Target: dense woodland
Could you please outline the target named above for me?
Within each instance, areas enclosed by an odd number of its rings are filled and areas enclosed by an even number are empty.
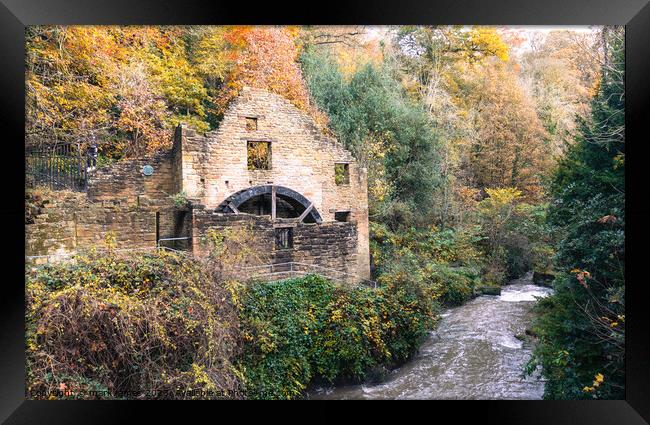
[[[624,44],[623,28],[603,27],[585,31],[532,32],[492,27],[95,27],[36,27],[26,29],[26,144],[33,145],[62,141],[99,142],[99,166],[124,158],[144,156],[171,147],[172,129],[182,121],[202,132],[217,128],[227,105],[244,86],[261,87],[286,97],[341,141],[368,170],[372,268],[380,291],[342,289],[314,276],[288,286],[281,283],[244,289],[232,281],[217,290],[200,281],[219,279],[196,265],[184,265],[173,255],[111,260],[89,257],[75,266],[52,267],[28,273],[28,317],[29,381],[38,389],[72,385],[95,388],[136,383],[161,388],[196,385],[219,390],[226,397],[295,398],[315,381],[360,380],[409,358],[435,322],[439,305],[456,305],[529,271],[552,276],[555,295],[540,302],[533,330],[538,345],[527,371],[540,367],[547,381],[545,398],[623,398],[624,394]],[[50,354],[70,342],[55,332],[52,311],[79,308],[101,322],[100,307],[106,298],[125,306],[122,328],[149,326],[155,335],[126,335],[120,344],[131,352],[104,354],[110,344],[89,351],[84,364],[70,367],[63,358],[53,367]],[[198,291],[174,294],[152,287],[177,278]],[[198,316],[179,318],[174,302],[192,306]],[[218,329],[216,318],[238,321],[237,331]],[[82,306],[64,302],[73,281]],[[95,321],[75,328],[78,336],[90,338]],[[189,329],[200,330],[190,338],[164,345]],[[207,305],[214,297],[225,300],[219,314]],[[110,365],[125,364],[123,375],[112,373]],[[161,307],[154,317],[149,309],[155,304]],[[147,280],[146,291],[133,282]],[[153,354],[167,359],[156,363]]]

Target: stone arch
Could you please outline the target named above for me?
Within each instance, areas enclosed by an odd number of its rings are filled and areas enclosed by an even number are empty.
[[[261,197],[270,197],[270,209],[274,212],[279,201],[287,205],[287,208],[291,208],[299,222],[306,220],[311,222],[322,223],[322,218],[312,202],[301,194],[287,187],[274,185],[262,185],[247,188],[234,193],[224,200],[216,209],[216,211],[226,213],[240,213],[240,207],[245,207],[252,201]],[[273,219],[277,218],[271,213]]]

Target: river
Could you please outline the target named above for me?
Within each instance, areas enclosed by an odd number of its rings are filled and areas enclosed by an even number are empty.
[[[532,345],[515,337],[524,334],[532,319],[532,308],[538,298],[550,295],[551,289],[533,285],[529,275],[503,287],[500,296],[481,295],[461,306],[444,310],[437,328],[420,348],[419,353],[405,365],[391,372],[383,383],[346,386],[331,388],[318,388],[309,394],[309,399],[542,399],[544,384],[538,374],[524,378],[523,369],[531,355]]]

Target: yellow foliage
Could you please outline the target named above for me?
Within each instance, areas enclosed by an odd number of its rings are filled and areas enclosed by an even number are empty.
[[[483,51],[487,54],[493,55],[506,62],[509,58],[509,49],[507,45],[493,27],[473,27],[470,31],[468,39],[469,39],[471,51]]]
[[[501,188],[489,189],[489,188],[485,190],[488,195],[492,201],[498,204],[510,204],[520,199],[522,195],[522,192],[516,188],[507,187],[505,188]]]
[[[481,212],[489,214],[495,213],[506,207],[510,207],[520,200],[522,196],[522,192],[516,188],[510,187],[506,187],[504,188],[484,189],[488,196],[489,197],[478,203],[478,207]]]

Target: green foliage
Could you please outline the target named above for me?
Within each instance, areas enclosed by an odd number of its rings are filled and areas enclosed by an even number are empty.
[[[486,189],[488,197],[477,204],[477,210],[485,238],[487,256],[485,276],[487,281],[496,284],[503,284],[505,280],[518,277],[530,270],[548,272],[550,268],[549,262],[552,257],[553,233],[546,222],[547,204],[533,205],[521,202],[521,192],[514,188]]]
[[[477,269],[469,267],[452,267],[438,264],[434,266],[429,265],[426,270],[426,282],[436,288],[442,288],[442,295],[441,299],[444,304],[453,306],[457,306],[464,303],[474,296],[481,280]]]
[[[414,220],[423,220],[431,210],[431,195],[441,182],[436,171],[439,161],[437,136],[432,122],[422,106],[413,102],[403,93],[400,82],[396,80],[387,64],[377,67],[369,63],[359,69],[346,81],[333,58],[326,54],[315,50],[307,50],[301,57],[304,73],[310,93],[317,106],[328,114],[332,130],[348,149],[369,168],[371,208],[393,227],[409,225]]]
[[[624,227],[625,223],[624,192],[624,48],[623,29],[605,29],[604,37],[609,55],[602,69],[602,80],[598,94],[593,100],[591,120],[582,124],[579,136],[556,171],[552,185],[553,200],[549,220],[563,236],[557,247],[555,266],[559,273],[554,283],[556,294],[540,304],[536,328],[540,341],[535,352],[533,364],[541,364],[543,375],[548,379],[544,398],[555,399],[580,398],[624,398],[624,327],[625,323],[624,292]]]
[[[176,208],[184,208],[188,206],[189,201],[185,192],[183,191],[182,191],[177,193],[170,196],[171,199],[173,203]]]
[[[481,228],[471,227],[460,230],[449,229],[441,231],[435,227],[428,229],[419,229],[411,228],[407,233],[392,233],[386,226],[371,223],[371,253],[380,281],[395,282],[406,276],[411,280],[428,289],[435,300],[439,300],[448,305],[460,305],[475,295],[475,291],[481,281],[480,272],[483,266],[484,254],[479,250],[478,245],[482,238],[478,233]]]
[[[435,306],[429,294],[416,285],[403,281],[398,285],[387,284],[378,290],[341,287],[318,276],[310,275],[305,277],[277,282],[254,284],[241,295],[241,322],[246,343],[240,366],[247,382],[247,395],[252,398],[273,399],[299,398],[310,383],[321,381],[331,383],[343,379],[358,381],[364,379],[373,369],[395,365],[406,360],[424,339],[433,323]]]
[[[348,171],[346,168],[347,164],[335,164],[335,181],[336,185],[349,184],[349,176]]]
[[[199,262],[161,251],[157,253],[120,256],[113,252],[77,256],[72,263],[41,267],[26,271],[26,305],[27,394],[35,398],[182,398],[240,398],[242,383],[230,361],[237,351],[239,338],[237,330],[235,310],[231,307],[226,289],[214,282]],[[193,390],[204,392],[196,395],[186,393]],[[94,395],[87,391],[103,391]]]

